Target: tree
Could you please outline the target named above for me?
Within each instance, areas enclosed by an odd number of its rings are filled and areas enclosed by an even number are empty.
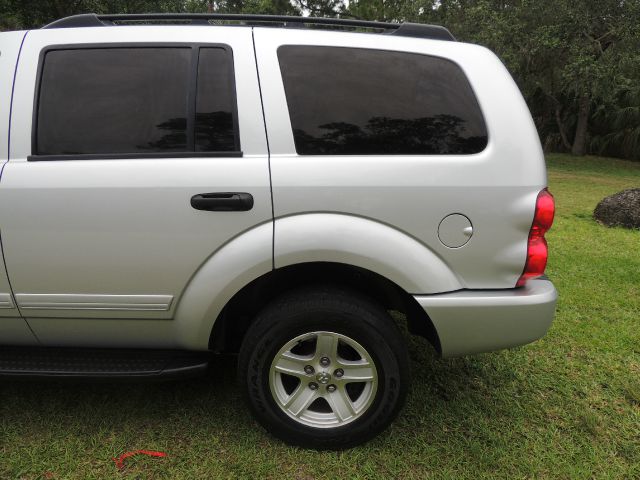
[[[422,4],[420,19],[441,21],[453,28],[461,39],[483,44],[496,51],[514,75],[528,102],[547,147],[564,149],[581,156],[589,149],[590,130],[595,110],[604,105],[609,111],[614,109],[622,91],[640,80],[640,58],[638,54],[640,43],[640,7],[638,1],[618,0],[581,1],[563,0],[512,0],[508,1],[488,0],[473,2],[461,0],[443,0],[436,3],[429,1]]]
[[[349,0],[188,0],[0,0],[0,29],[36,28],[62,17],[78,13],[207,12],[252,13],[348,17],[391,22],[414,21],[446,25],[461,40],[485,45],[497,53],[512,73],[526,98],[546,149],[570,151],[579,156],[589,151],[640,159],[640,116],[637,112],[640,95],[640,0]]]

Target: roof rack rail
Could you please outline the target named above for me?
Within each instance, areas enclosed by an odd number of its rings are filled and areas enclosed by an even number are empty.
[[[347,27],[378,29],[384,30],[388,34],[400,36],[441,40],[452,41],[456,40],[449,30],[442,26],[413,23],[395,23],[334,18],[301,17],[289,16],[237,14],[202,14],[180,13],[170,14],[151,14],[81,14],[63,18],[42,27],[46,29],[61,28],[94,27],[111,26],[119,24],[141,23],[146,22],[187,23],[197,25],[209,25],[211,21],[231,21],[240,22],[246,25],[282,24],[286,26],[298,26],[303,27],[307,25]]]

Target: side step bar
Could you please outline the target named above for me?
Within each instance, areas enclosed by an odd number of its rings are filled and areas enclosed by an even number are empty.
[[[44,379],[48,378],[107,379],[168,379],[195,376],[205,373],[210,359],[210,354],[206,352],[189,352],[173,350],[96,349],[26,347],[0,347],[0,377]]]

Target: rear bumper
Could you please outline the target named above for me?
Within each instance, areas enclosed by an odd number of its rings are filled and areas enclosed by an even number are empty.
[[[554,316],[557,297],[557,292],[552,282],[546,279],[530,280],[523,288],[503,290],[468,290],[442,294],[415,296],[415,298],[430,317],[438,334],[443,358],[491,351],[529,343],[542,337],[550,327]]]

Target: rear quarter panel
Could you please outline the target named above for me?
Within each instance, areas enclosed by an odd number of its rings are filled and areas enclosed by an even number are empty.
[[[270,149],[275,218],[275,267],[286,266],[295,256],[288,250],[299,249],[304,253],[306,246],[287,241],[281,219],[321,212],[357,216],[377,222],[381,227],[394,229],[414,239],[444,262],[459,281],[459,289],[513,288],[525,263],[528,231],[531,225],[537,193],[547,184],[543,154],[533,121],[518,88],[499,59],[486,48],[461,43],[356,33],[343,33],[266,29],[256,28],[254,32]],[[489,134],[489,141],[485,151],[472,155],[300,156],[296,154],[287,104],[276,51],[280,45],[319,45],[384,49],[444,57],[458,64],[467,76],[483,112]],[[443,218],[452,213],[462,213],[472,221],[474,233],[470,241],[462,248],[447,248],[438,239],[438,226]],[[451,290],[450,275],[443,275],[440,282],[435,271],[429,281],[416,278],[414,293],[435,293]],[[368,235],[363,232],[360,249],[365,255],[370,244],[384,241],[383,236]],[[423,269],[428,273],[430,265],[424,264]],[[371,269],[375,271],[375,261],[371,261]]]

